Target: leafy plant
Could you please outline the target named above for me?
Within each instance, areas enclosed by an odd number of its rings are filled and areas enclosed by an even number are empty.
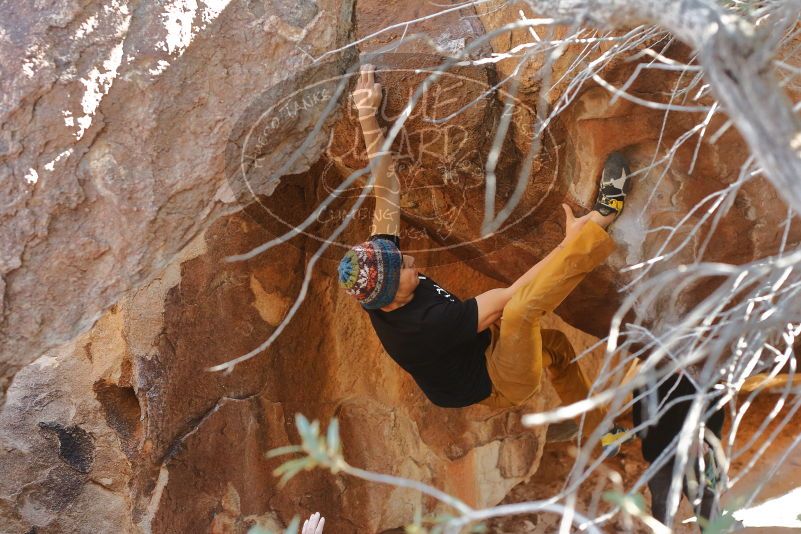
[[[300,518],[296,515],[290,522],[288,526],[283,530],[281,534],[297,534],[300,524]],[[255,525],[249,529],[247,534],[279,534],[272,530],[258,525]]]
[[[320,436],[320,423],[316,420],[310,423],[303,414],[295,414],[296,426],[303,442],[298,446],[287,446],[274,449],[265,454],[269,459],[287,454],[302,453],[306,456],[285,462],[273,471],[274,475],[280,477],[279,488],[283,486],[302,470],[308,471],[318,467],[325,467],[335,474],[341,470],[346,465],[342,454],[338,420],[334,417],[330,423],[325,436]]]

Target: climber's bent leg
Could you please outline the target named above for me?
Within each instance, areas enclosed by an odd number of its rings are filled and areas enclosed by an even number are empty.
[[[574,361],[575,351],[567,337],[562,331],[550,329],[541,329],[543,352],[543,363],[550,373],[549,378],[563,405],[567,405],[584,400],[588,397],[592,383],[585,374],[578,362]],[[584,424],[584,435],[588,435],[601,424],[606,415],[606,409],[601,408],[586,413]]]
[[[518,290],[504,309],[500,327],[492,325],[492,341],[487,350],[487,368],[494,387],[491,396],[481,403],[495,407],[519,405],[527,400],[540,389],[543,364],[543,342],[540,326],[541,317],[546,313],[554,310],[581,281],[591,271],[605,260],[614,248],[614,243],[605,231],[594,222],[589,221],[544,265],[537,277]],[[585,425],[585,431],[591,431],[590,425]]]

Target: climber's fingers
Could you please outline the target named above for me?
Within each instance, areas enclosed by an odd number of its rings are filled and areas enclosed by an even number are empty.
[[[374,82],[374,65],[367,63],[362,66],[361,70],[364,82],[369,88]]]
[[[374,82],[374,74],[373,76],[374,66],[368,63],[360,66],[360,74],[358,82],[358,85],[362,87],[371,87]]]

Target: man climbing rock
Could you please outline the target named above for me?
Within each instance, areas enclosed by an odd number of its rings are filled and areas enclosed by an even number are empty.
[[[624,158],[618,153],[609,157],[603,170],[597,202],[589,214],[576,219],[568,206],[563,204],[566,218],[566,237],[556,248],[508,287],[497,288],[463,301],[417,270],[413,257],[400,252],[400,187],[389,152],[379,152],[384,140],[375,115],[382,98],[381,86],[374,81],[373,66],[364,64],[353,95],[371,164],[374,181],[375,206],[369,240],[351,248],[343,257],[338,268],[340,285],[357,299],[366,312],[385,350],[416,382],[427,397],[438,406],[456,408],[477,404],[500,408],[521,405],[540,390],[543,369],[549,369],[551,381],[564,404],[576,402],[587,398],[590,382],[574,359],[574,350],[563,332],[540,328],[540,319],[558,306],[586,275],[605,260],[615,247],[605,229],[622,210],[629,183],[629,171]],[[602,409],[587,413],[584,429],[587,436],[597,427],[605,415]]]

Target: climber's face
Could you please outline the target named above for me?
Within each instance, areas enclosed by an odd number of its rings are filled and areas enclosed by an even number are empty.
[[[404,302],[408,300],[411,296],[419,283],[418,271],[414,264],[414,257],[409,255],[403,255],[403,261],[400,276],[399,284],[395,299],[395,300]]]

